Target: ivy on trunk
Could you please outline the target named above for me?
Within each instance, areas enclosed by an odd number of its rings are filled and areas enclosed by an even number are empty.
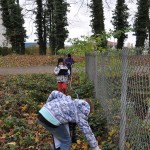
[[[114,11],[113,12],[112,23],[114,27],[116,33],[119,33],[117,34],[116,34],[115,38],[117,38],[117,47],[118,49],[122,49],[122,48],[124,45],[124,41],[127,37],[126,33],[125,35],[125,30],[129,28],[130,25],[129,24],[127,20],[129,16],[128,9],[127,5],[125,4],[125,0],[117,0],[117,3]]]

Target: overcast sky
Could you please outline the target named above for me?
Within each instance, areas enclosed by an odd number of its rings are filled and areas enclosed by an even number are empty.
[[[68,14],[68,19],[69,27],[68,25],[69,34],[69,38],[78,38],[82,35],[87,35],[87,36],[91,35],[90,19],[90,10],[87,6],[90,2],[90,0],[69,0],[67,1],[71,3],[70,11]],[[36,37],[34,33],[35,33],[34,20],[34,15],[33,17],[32,13],[26,13],[25,9],[30,9],[34,8],[35,5],[33,3],[34,0],[20,0],[20,3],[21,5],[24,9],[23,14],[25,14],[25,25],[24,25],[27,31],[27,35],[28,37],[27,42],[33,42]],[[105,30],[108,31],[111,29],[113,29],[113,27],[111,23],[112,14],[112,10],[114,10],[115,6],[115,0],[104,0],[103,4],[104,6],[105,25]],[[126,0],[126,2],[130,11],[129,13],[131,14],[130,18],[129,19],[130,24],[133,24],[134,19],[134,15],[136,11],[136,4],[135,6],[132,2],[132,0]],[[128,44],[126,43],[131,43],[135,44],[135,38],[131,33],[128,34],[128,39],[126,39],[125,44],[126,45]],[[116,41],[112,38],[109,40],[114,41]]]

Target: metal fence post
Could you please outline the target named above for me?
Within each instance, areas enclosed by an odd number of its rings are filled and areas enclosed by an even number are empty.
[[[98,90],[97,92],[98,84],[97,86],[98,82],[98,67],[96,66],[98,66],[97,62],[98,64],[97,59],[97,52],[94,53],[95,57],[95,76],[94,83],[95,87],[94,85],[95,93],[95,98],[98,98]]]
[[[125,150],[126,136],[125,138],[126,122],[126,109],[127,99],[126,101],[127,93],[127,64],[128,66],[127,60],[128,48],[123,48],[122,51],[122,80],[121,95],[121,114],[120,129],[119,145],[119,149],[121,150]]]
[[[88,72],[88,68],[87,70],[89,63],[88,61],[89,57],[87,53],[85,55],[85,72],[88,78],[89,78]]]

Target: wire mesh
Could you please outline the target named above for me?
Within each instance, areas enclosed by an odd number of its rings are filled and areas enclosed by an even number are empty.
[[[120,51],[112,51],[99,54],[95,55],[95,54],[86,55],[86,65],[87,63],[86,71],[90,80],[94,82],[95,88],[96,98],[100,100],[102,106],[106,116],[109,129],[116,128],[118,134],[116,137],[116,144],[118,144],[120,150],[150,150],[150,57],[145,55],[137,55],[136,51],[125,48]],[[95,63],[95,67],[93,66]]]

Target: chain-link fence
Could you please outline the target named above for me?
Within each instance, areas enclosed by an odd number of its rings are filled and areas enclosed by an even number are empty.
[[[150,56],[142,55],[136,55],[136,51],[125,48],[121,51],[112,51],[99,54],[86,54],[86,71],[89,79],[94,82],[95,88],[95,94],[96,98],[100,100],[102,106],[106,116],[109,128],[118,131],[116,137],[116,144],[118,144],[120,150],[150,150]]]

